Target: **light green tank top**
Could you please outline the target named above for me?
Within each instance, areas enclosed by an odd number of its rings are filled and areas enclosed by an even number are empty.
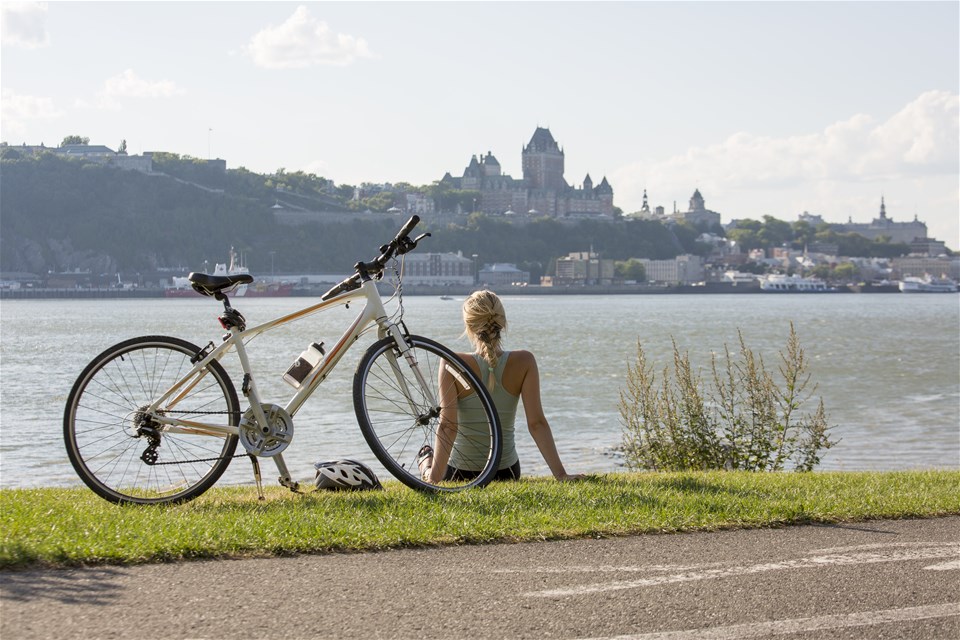
[[[448,464],[459,469],[477,471],[483,469],[487,456],[489,443],[486,427],[486,420],[483,408],[476,394],[472,394],[458,401],[458,430],[453,450]],[[520,397],[511,394],[503,387],[502,376],[510,352],[503,352],[494,370],[495,388],[490,392],[501,423],[503,444],[502,454],[498,470],[510,467],[518,461],[518,456],[515,446],[515,422],[517,409]],[[490,369],[486,361],[474,354],[480,370],[480,379],[486,384]]]

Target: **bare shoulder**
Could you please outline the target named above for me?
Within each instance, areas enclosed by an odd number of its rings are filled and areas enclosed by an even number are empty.
[[[537,365],[535,357],[531,352],[524,350],[516,350],[510,352],[504,372],[504,383],[508,390],[512,392],[518,393],[524,381],[531,372],[537,372]]]
[[[478,365],[476,359],[472,353],[455,352],[456,355],[467,364],[467,365],[475,374],[479,374],[480,370]]]
[[[518,396],[525,391],[532,391],[539,398],[539,373],[535,356],[532,352],[524,350],[511,351],[504,371],[503,378],[504,387],[511,393]],[[525,398],[524,403],[533,402],[533,398]]]
[[[509,355],[508,365],[521,366],[524,368],[528,368],[536,365],[536,360],[534,355],[532,352],[525,350],[515,350],[510,352],[510,357]]]

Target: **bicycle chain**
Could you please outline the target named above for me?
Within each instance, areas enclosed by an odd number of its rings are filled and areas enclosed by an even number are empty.
[[[145,462],[150,466],[156,466],[190,464],[202,462],[210,462],[228,459],[233,459],[250,455],[245,453],[243,454],[236,454],[232,456],[224,456],[209,458],[191,460],[162,462]],[[162,413],[178,413],[185,414],[206,415],[223,414],[238,413],[240,412],[221,411],[179,410],[166,410]],[[154,445],[150,444],[147,449],[151,449]]]

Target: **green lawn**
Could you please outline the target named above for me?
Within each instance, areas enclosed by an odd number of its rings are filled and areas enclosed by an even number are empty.
[[[0,490],[0,568],[141,563],[200,558],[244,557],[395,548],[413,546],[559,539],[890,518],[932,517],[960,513],[960,470],[874,473],[760,473],[738,472],[674,473],[626,473],[597,476],[581,483],[559,483],[547,478],[528,479],[445,496],[422,495],[392,481],[379,492],[294,494],[279,487],[268,488],[266,501],[258,501],[254,487],[215,488],[194,501],[181,506],[115,506],[85,489]]]

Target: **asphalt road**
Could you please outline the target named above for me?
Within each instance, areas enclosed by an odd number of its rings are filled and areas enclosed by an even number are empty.
[[[263,559],[0,573],[0,636],[5,640],[88,638],[161,639],[208,638],[414,638],[419,639],[496,638],[711,639],[754,638],[960,638],[960,517],[689,534],[651,535],[612,539],[460,547]]]

